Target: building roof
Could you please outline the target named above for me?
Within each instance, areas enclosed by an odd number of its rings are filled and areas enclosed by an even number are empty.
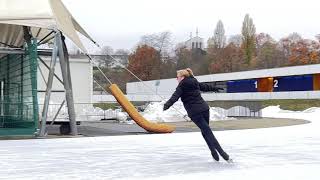
[[[89,35],[79,24],[71,14],[66,8],[60,0],[29,0],[25,1],[19,0],[0,0],[0,47],[5,46],[18,47],[22,46],[24,41],[23,34],[23,26],[31,27],[31,32],[34,37],[40,40],[44,38],[50,32],[55,29],[59,30],[64,33],[67,37],[71,39],[73,42],[81,51],[86,52],[86,50],[79,37],[77,33],[78,32],[85,36],[90,40],[95,43],[93,39]],[[49,35],[46,39],[50,39]]]

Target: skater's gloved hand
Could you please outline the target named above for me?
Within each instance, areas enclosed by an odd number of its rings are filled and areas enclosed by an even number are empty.
[[[166,111],[168,109],[170,108],[168,107],[171,107],[166,104],[164,104],[163,109],[163,111]]]
[[[224,88],[217,87],[214,92],[219,92],[224,90]]]
[[[223,91],[225,89],[223,88],[218,87],[218,91]]]

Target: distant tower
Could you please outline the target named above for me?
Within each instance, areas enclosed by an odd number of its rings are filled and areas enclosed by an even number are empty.
[[[198,26],[196,29],[196,37],[200,37],[198,35],[199,32],[198,31]]]
[[[193,49],[202,49],[203,51],[204,47],[203,38],[200,38],[199,35],[199,31],[197,26],[196,31],[196,36],[194,37],[192,37],[192,32],[190,32],[190,39],[184,43],[186,48],[190,50]]]

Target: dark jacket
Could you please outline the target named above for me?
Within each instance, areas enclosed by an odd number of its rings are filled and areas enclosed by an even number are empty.
[[[209,109],[209,105],[205,102],[201,96],[200,92],[203,91],[213,91],[217,92],[220,88],[217,88],[213,86],[203,83],[199,83],[196,78],[192,77],[186,77],[180,82],[175,91],[171,97],[165,104],[164,106],[168,107],[168,108],[174,104],[180,97],[187,112],[189,117],[191,117],[196,114],[200,113]]]

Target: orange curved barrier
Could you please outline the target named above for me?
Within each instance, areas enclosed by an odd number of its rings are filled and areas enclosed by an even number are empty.
[[[175,127],[165,124],[159,124],[150,122],[143,117],[136,109],[132,103],[127,99],[123,93],[116,84],[112,84],[109,88],[114,96],[118,102],[124,109],[129,115],[138,125],[144,129],[149,132],[158,133],[170,133],[174,131],[175,129]]]

